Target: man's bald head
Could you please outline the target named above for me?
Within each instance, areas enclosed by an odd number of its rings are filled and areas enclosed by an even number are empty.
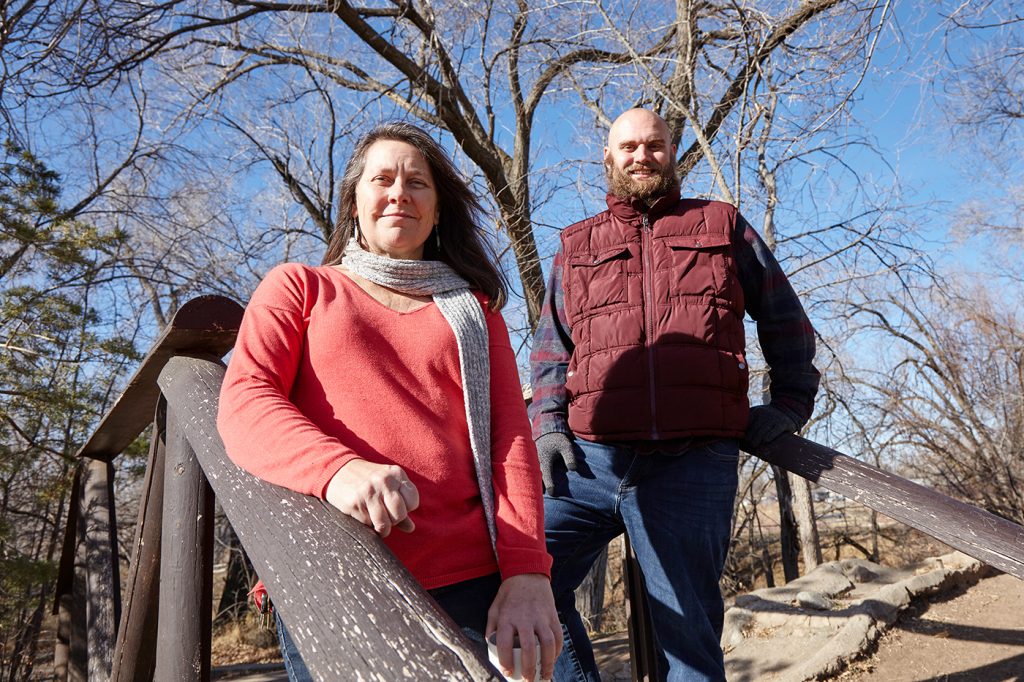
[[[675,174],[675,146],[671,142],[671,135],[667,123],[658,115],[646,109],[634,108],[623,113],[613,123],[609,131],[608,143],[604,151],[604,160],[610,193],[621,198],[648,200],[661,195],[679,184]]]
[[[609,130],[609,137],[608,144],[610,148],[619,139],[626,137],[647,137],[655,135],[670,143],[671,135],[668,125],[662,117],[652,111],[641,108],[633,108],[624,112],[617,117]]]

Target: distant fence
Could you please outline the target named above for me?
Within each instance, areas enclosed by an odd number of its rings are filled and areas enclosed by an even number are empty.
[[[181,308],[79,455],[53,607],[59,616],[55,667],[58,680],[209,680],[212,607],[213,507],[216,496],[259,575],[270,585],[274,601],[311,673],[320,679],[415,680],[498,680],[502,679],[370,529],[318,500],[269,484],[239,469],[228,460],[214,424],[224,367],[220,360],[234,343],[243,308],[227,298],[210,296],[194,299]],[[753,454],[922,531],[963,552],[1024,580],[1024,527],[797,436],[784,436]],[[122,610],[113,486],[113,461],[151,423],[154,427]],[[627,551],[626,576],[634,680],[656,679],[655,659],[638,568]]]

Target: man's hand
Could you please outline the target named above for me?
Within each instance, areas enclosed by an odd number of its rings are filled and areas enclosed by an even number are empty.
[[[485,636],[495,633],[500,667],[507,677],[513,670],[512,650],[514,641],[517,635],[521,652],[521,668],[524,680],[531,682],[539,682],[535,677],[539,657],[542,680],[550,680],[553,676],[554,663],[560,652],[563,644],[562,633],[549,580],[544,574],[520,574],[504,580],[488,612]]]
[[[327,502],[364,524],[373,528],[382,537],[388,537],[393,527],[404,532],[413,532],[415,525],[408,515],[419,506],[419,493],[402,468],[396,465],[377,464],[360,459],[355,459],[342,466],[328,484],[325,497]]]
[[[573,441],[568,435],[560,432],[552,432],[543,435],[536,440],[542,478],[546,494],[550,495],[554,494],[554,475],[557,467],[563,466],[570,471],[577,471],[577,465]]]
[[[751,407],[749,421],[744,440],[751,448],[756,448],[773,440],[784,433],[794,433],[800,428],[792,417],[782,410],[769,404]]]

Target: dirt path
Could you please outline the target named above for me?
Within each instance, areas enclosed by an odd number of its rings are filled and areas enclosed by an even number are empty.
[[[944,595],[934,602],[923,602],[910,608],[880,640],[874,653],[869,659],[853,663],[848,670],[833,679],[844,682],[860,682],[866,680],[895,682],[1024,682],[1024,582],[1007,574],[984,579],[967,589]]]

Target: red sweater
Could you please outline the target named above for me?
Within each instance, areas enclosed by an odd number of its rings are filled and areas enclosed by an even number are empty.
[[[412,533],[393,532],[383,540],[427,590],[500,571],[503,578],[525,573],[550,573],[551,560],[545,549],[541,481],[513,353],[502,315],[486,312],[490,343],[492,460],[496,513],[498,562],[490,543],[470,448],[456,340],[450,327],[434,303],[404,314],[385,307],[336,268],[285,264],[272,270],[254,293],[245,313],[221,392],[217,425],[230,458],[239,466],[268,481],[322,499],[331,477],[353,458],[400,465],[420,491],[421,505],[411,516],[417,527]]]

